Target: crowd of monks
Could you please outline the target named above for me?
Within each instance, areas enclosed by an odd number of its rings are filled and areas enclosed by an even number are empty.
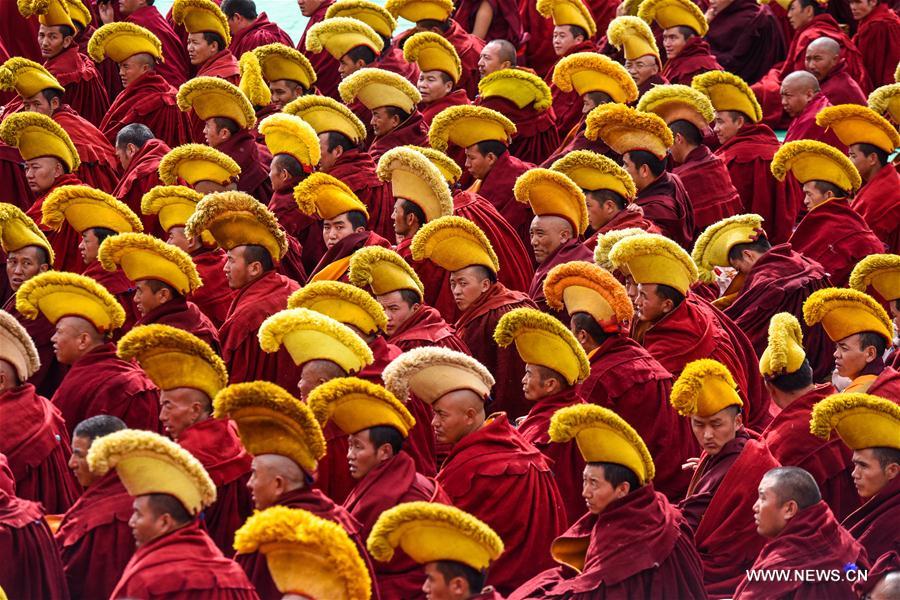
[[[166,16],[149,0],[19,0],[0,3],[0,247],[7,266],[0,287],[0,597],[14,600],[119,599],[465,600],[470,599],[898,599],[900,592],[900,165],[900,20],[889,0],[386,0],[297,0],[307,24],[297,44],[251,0],[176,0]]]

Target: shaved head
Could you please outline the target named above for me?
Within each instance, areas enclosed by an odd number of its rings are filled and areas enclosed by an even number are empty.
[[[298,487],[304,483],[305,478],[305,474],[298,464],[291,459],[285,456],[274,454],[257,455],[254,459],[254,466],[257,470],[264,469],[268,471],[271,475],[280,477],[285,480],[289,486]]]
[[[517,52],[515,46],[507,40],[503,39],[496,39],[498,40],[493,40],[488,44],[496,51],[501,62],[507,61],[514,67],[516,66],[517,56]]]
[[[570,222],[562,217],[550,215],[538,215],[533,218],[530,229],[530,238],[536,261],[542,263],[561,246],[575,237],[574,230]]]
[[[347,372],[334,362],[326,360],[312,360],[304,364],[301,370],[301,375],[298,385],[300,399],[305,401],[308,396],[316,387],[333,379],[347,376]]]
[[[816,52],[826,52],[835,56],[839,55],[841,51],[841,47],[839,43],[830,37],[820,37],[809,44],[807,48],[807,54],[811,51]]]
[[[298,464],[286,456],[274,454],[261,454],[254,457],[251,466],[251,475],[246,484],[255,506],[260,511],[278,503],[285,494],[303,488],[307,482],[313,481],[302,469]]]
[[[796,502],[800,510],[807,508],[821,501],[821,494],[815,480],[809,472],[799,467],[778,467],[767,472],[763,478],[774,492],[781,503],[792,501]]]
[[[888,600],[900,598],[900,571],[894,571],[888,573],[877,583],[868,597],[872,600]]]
[[[782,89],[789,88],[796,91],[802,92],[811,91],[814,93],[820,92],[819,82],[813,74],[807,71],[795,71],[785,77],[782,84]]]
[[[801,114],[816,94],[820,92],[819,81],[816,75],[808,71],[796,71],[786,76],[783,81],[780,92],[782,108],[786,114],[793,118]],[[807,60],[807,68],[810,68],[810,64]]]
[[[485,419],[485,400],[472,390],[463,389],[450,392],[437,399],[432,406],[434,413],[432,424],[436,438],[439,443],[455,444],[467,435],[481,427]]]
[[[824,81],[839,64],[840,60],[841,46],[834,40],[828,37],[820,37],[812,42],[807,49],[805,57],[805,70],[812,74],[819,82]]]

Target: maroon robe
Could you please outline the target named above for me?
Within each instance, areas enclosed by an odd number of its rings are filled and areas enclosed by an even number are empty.
[[[159,228],[157,215],[147,215],[142,213],[141,208],[142,197],[153,188],[161,184],[158,172],[158,167],[161,160],[170,149],[166,143],[158,139],[150,139],[135,153],[112,193],[116,198],[126,204],[135,214],[140,215],[145,232],[149,234],[164,234]]]
[[[873,88],[875,88],[894,83],[894,72],[900,60],[900,18],[886,4],[879,2],[866,17],[858,23],[858,30],[853,38],[853,42],[861,53],[862,59]]]
[[[429,347],[434,346],[446,348],[467,354],[471,354],[470,350],[455,333],[455,329],[444,320],[436,309],[426,304],[420,304],[409,318],[389,336],[388,341],[404,351],[419,347]]]
[[[593,255],[578,238],[572,238],[561,245],[549,255],[537,267],[527,293],[543,312],[549,311],[543,289],[544,281],[552,268],[558,265],[574,261],[593,262]]]
[[[705,37],[717,62],[726,70],[740,77],[749,84],[755,83],[776,63],[784,59],[787,45],[778,20],[767,5],[761,5],[752,0],[738,0],[730,4],[715,16],[709,24],[709,30]]]
[[[475,104],[498,111],[512,121],[516,125],[517,133],[513,135],[509,148],[511,154],[525,162],[539,164],[545,161],[560,145],[560,131],[557,125],[557,120],[552,106],[541,111],[534,108],[532,103],[520,109],[515,103],[500,96],[493,96],[488,98],[479,97],[475,99]]]
[[[671,84],[677,84],[690,85],[692,80],[697,75],[709,71],[720,71],[724,68],[717,62],[716,58],[712,53],[709,45],[701,36],[694,36],[687,41],[685,45],[676,57],[669,57],[660,75]]]
[[[506,595],[523,583],[530,573],[553,565],[548,551],[552,541],[565,527],[565,508],[549,461],[539,451],[512,428],[505,414],[496,412],[488,418],[481,428],[469,434],[455,444],[437,476],[437,481],[444,489],[453,505],[481,519],[502,538],[505,548],[503,553],[491,566],[486,582]],[[517,518],[510,518],[511,512],[524,505],[529,510],[517,512]]]
[[[293,178],[281,188],[274,190],[268,204],[268,208],[274,213],[278,221],[288,234],[294,237],[301,246],[301,261],[306,272],[312,272],[326,250],[322,230],[322,221],[315,216],[302,213],[299,209],[293,195],[293,189],[302,178]]]
[[[320,491],[337,504],[342,504],[354,488],[357,481],[351,476],[348,465],[347,458],[349,446],[349,437],[332,421],[328,421],[323,428],[326,445],[326,454],[318,462],[315,478],[315,488]]]
[[[74,43],[57,55],[44,61],[44,66],[57,80],[65,89],[65,103],[71,106],[76,113],[91,123],[99,123],[103,118],[110,105],[110,101],[103,82],[95,65],[88,57],[80,53],[78,45]]]
[[[832,105],[847,104],[855,104],[866,106],[867,102],[867,97],[858,84],[852,79],[847,70],[845,61],[842,58],[837,65],[831,70],[825,78],[820,81],[820,90],[828,99]]]
[[[221,78],[237,86],[240,81],[240,72],[237,59],[230,49],[226,48],[219,51],[198,67],[196,76],[205,76]]]
[[[409,145],[428,146],[428,128],[420,112],[414,108],[413,114],[394,129],[383,135],[374,137],[368,149],[368,153],[376,164],[383,154],[396,147]]]
[[[306,49],[306,37],[311,27],[324,20],[328,9],[334,2],[334,0],[324,0],[308,19],[306,26],[300,38],[296,47],[310,62],[317,77],[315,84],[321,94],[341,101],[338,91],[338,86],[341,80],[338,69],[339,61],[331,56],[329,52],[311,52]]]
[[[290,36],[275,23],[269,20],[265,12],[261,12],[253,22],[243,30],[233,34],[229,48],[234,56],[239,57],[246,52],[267,44],[280,43],[289,47],[293,45]]]
[[[182,296],[176,296],[171,300],[160,305],[141,317],[135,324],[137,326],[142,325],[159,324],[174,327],[185,331],[197,337],[208,344],[216,352],[220,351],[219,337],[217,329],[211,321],[198,307],[195,303],[187,300]]]
[[[83,185],[82,181],[74,174],[65,174],[55,180],[51,188],[36,198],[34,203],[26,210],[26,214],[36,223],[45,234],[52,247],[55,257],[53,268],[59,271],[67,271],[75,273],[82,273],[85,268],[84,261],[78,248],[81,238],[80,234],[69,225],[67,221],[62,223],[58,232],[42,224],[42,209],[43,203],[47,196],[59,187],[70,185]]]
[[[864,503],[841,523],[849,532],[865,549],[871,562],[889,552],[900,552],[900,545],[896,533],[897,518],[900,513],[900,478],[896,477],[887,483],[884,488]]]
[[[540,166],[544,168],[550,168],[555,161],[576,150],[588,150],[609,157],[617,162],[621,162],[621,156],[610,149],[599,136],[596,140],[590,140],[585,137],[586,123],[586,116],[582,115],[578,121],[562,139],[558,147]]]
[[[428,103],[423,102],[418,105],[418,108],[421,113],[426,126],[430,126],[435,116],[448,107],[472,104],[465,90],[461,89],[455,89],[447,95],[435,101]]]
[[[417,261],[412,258],[411,244],[413,239],[409,237],[401,241],[394,250],[413,268],[425,288],[423,303],[436,309],[443,319],[449,322],[455,321],[458,312],[454,298],[449,285],[450,272],[440,267],[429,259]]]
[[[556,117],[556,126],[559,131],[570,131],[582,117],[584,103],[581,95],[574,89],[564,93],[552,81],[552,72],[546,76],[545,81],[550,87],[553,100],[552,107]],[[596,53],[598,49],[596,44],[591,40],[585,40],[571,48],[563,57],[559,57],[559,60],[576,53]]]
[[[683,163],[675,165],[672,173],[679,177],[691,202],[694,215],[694,235],[698,235],[711,225],[725,218],[742,213],[743,205],[723,160],[717,155],[712,153],[707,146],[701,144],[688,153]]]
[[[415,62],[407,62],[403,55],[403,49],[392,43],[383,49],[381,54],[377,57],[375,62],[371,66],[386,70],[400,75],[408,80],[415,86],[418,81],[420,70]]]
[[[659,72],[638,86],[639,98],[649,90],[658,85],[665,85],[670,82]],[[664,53],[664,49],[660,48],[661,52]],[[636,103],[634,103],[635,107]]]
[[[238,190],[249,194],[264,204],[268,204],[272,194],[272,185],[269,176],[269,167],[273,156],[267,152],[263,153],[251,133],[246,129],[242,129],[217,146],[216,149],[234,159],[241,169],[237,185]]]
[[[820,91],[813,96],[801,113],[792,119],[784,139],[784,143],[799,140],[816,140],[830,145],[838,149],[844,154],[848,148],[840,142],[833,130],[827,130],[816,123],[816,116],[823,109],[832,105],[824,94]]]
[[[341,273],[334,280],[342,281],[348,284],[349,259],[352,254],[360,248],[373,245],[387,248],[391,248],[391,244],[385,239],[371,231],[355,232],[342,239],[325,252],[310,277],[310,281],[316,280],[322,270],[328,268],[330,273],[335,267],[335,263],[341,267]]]
[[[639,211],[627,209],[621,210],[608,222],[585,240],[584,245],[593,255],[599,236],[613,231],[631,228],[636,228],[644,230],[645,232],[661,234],[660,228],[643,216],[643,210]]]
[[[552,44],[552,37],[554,26],[552,20],[538,12],[536,4],[533,0],[519,0],[519,10],[523,23],[523,30],[528,34],[524,44],[518,48],[518,55],[525,60],[518,65],[528,67],[534,70],[540,77],[544,77],[551,72],[558,59]]]
[[[867,393],[885,398],[891,399],[895,402],[900,403],[900,372],[892,367],[884,365],[883,360],[879,357],[873,362],[868,364],[864,373],[868,373],[877,374],[876,380],[872,381],[867,390]]]
[[[857,191],[851,203],[851,208],[861,216],[868,226],[886,247],[886,252],[895,254],[900,253],[900,175],[894,165],[888,164],[883,167]]]
[[[25,329],[37,348],[41,366],[28,380],[35,388],[38,395],[49,399],[53,395],[69,368],[56,360],[52,339],[55,332],[55,326],[42,314],[38,314],[37,318],[32,320],[23,316],[15,307],[16,298],[13,294],[2,308],[16,319]]]
[[[455,20],[448,19],[449,26],[447,31],[440,33],[455,49],[461,61],[461,76],[457,83],[458,87],[465,90],[469,98],[475,98],[478,93],[478,84],[480,77],[478,66],[480,55],[485,45],[485,41],[469,33]],[[402,47],[406,39],[416,31],[412,29],[397,35],[398,46]]]
[[[17,148],[0,142],[0,181],[4,181],[4,187],[8,195],[5,201],[13,204],[25,212],[35,201],[34,194],[28,186],[24,171],[22,158]]]
[[[519,159],[508,151],[500,156],[483,180],[479,180],[469,191],[476,193],[488,200],[516,231],[526,248],[530,248],[530,224],[534,216],[528,204],[516,202],[513,190],[516,179],[525,172],[535,167],[535,165]]]
[[[126,125],[133,123],[140,123],[148,126],[156,138],[173,148],[191,141],[191,130],[187,117],[178,107],[176,101],[176,89],[170,84],[156,71],[149,71],[128,85],[114,100],[100,127],[107,139],[113,145],[119,131]]]
[[[229,309],[237,292],[229,287],[224,272],[224,267],[227,257],[223,249],[204,246],[192,253],[191,257],[200,276],[203,285],[189,295],[188,299],[196,304],[210,319],[216,328],[221,328],[227,317]]]
[[[156,7],[147,5],[139,8],[125,18],[125,22],[130,22],[148,29],[159,39],[162,45],[162,53],[165,60],[157,66],[157,71],[170,85],[177,88],[191,77],[192,69],[185,45],[175,32],[172,26],[162,15]]]
[[[108,271],[104,269],[99,260],[95,260],[85,267],[82,274],[93,279],[113,295],[122,307],[125,313],[125,319],[123,324],[113,335],[113,339],[117,340],[131,329],[140,317],[133,299],[135,291],[135,286],[125,275],[123,270]]]
[[[366,206],[369,217],[368,226],[371,231],[386,239],[394,239],[394,234],[392,213],[395,201],[390,183],[381,181],[376,174],[376,162],[368,152],[361,150],[350,150],[343,153],[332,166],[328,173],[346,184]],[[321,223],[317,229],[321,233]]]
[[[39,27],[38,19],[24,17],[19,11],[15,2],[2,2],[0,6],[0,38],[8,56],[21,56],[38,63],[43,59],[37,39]]]
[[[634,202],[643,209],[645,217],[659,227],[663,234],[688,250],[691,248],[695,228],[693,206],[684,185],[676,174],[663,172],[656,180],[638,192]]]
[[[493,12],[493,16],[484,39],[488,41],[500,39],[507,40],[518,47],[523,40],[524,29],[522,19],[519,12],[518,3],[514,0],[488,0]],[[474,28],[476,15],[481,4],[480,0],[463,0],[456,4],[453,18],[467,33],[472,33]]]
[[[52,118],[69,134],[82,163],[75,173],[85,184],[109,193],[115,189],[118,178],[118,166],[115,150],[99,129],[92,124],[87,117],[83,117],[78,114],[68,105],[64,104],[54,111]],[[102,116],[92,122],[100,122]]]

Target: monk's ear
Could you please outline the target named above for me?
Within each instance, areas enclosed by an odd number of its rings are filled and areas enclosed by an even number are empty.
[[[631,486],[629,482],[624,481],[617,485],[614,489],[614,495],[615,499],[620,499],[626,496],[631,490]]]
[[[787,521],[793,518],[798,514],[799,510],[799,506],[795,500],[787,500],[782,506],[782,512],[785,519]]]

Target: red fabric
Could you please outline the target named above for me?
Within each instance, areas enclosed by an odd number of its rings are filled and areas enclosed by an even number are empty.
[[[860,87],[852,78],[847,71],[846,64],[842,58],[838,65],[833,68],[831,72],[820,82],[820,90],[828,99],[832,105],[847,104],[856,104],[864,106],[867,104],[867,97],[862,91]]]
[[[743,207],[741,199],[731,181],[730,175],[724,162],[720,157],[710,152],[709,148],[702,144],[687,154],[685,162],[676,165],[672,172],[680,178],[692,205],[694,216],[694,235],[699,235],[709,226],[725,218],[742,213]]]
[[[454,328],[443,319],[436,309],[425,304],[420,304],[410,317],[389,336],[388,341],[404,351],[419,347],[437,346],[470,354],[470,350],[457,336]]]
[[[317,77],[315,85],[322,95],[329,96],[341,102],[337,89],[341,79],[338,69],[339,61],[331,56],[329,52],[311,52],[306,49],[306,36],[310,28],[324,19],[328,8],[333,4],[335,0],[324,0],[321,4],[308,19],[305,29],[296,47],[310,62]]]
[[[569,131],[581,120],[584,103],[581,95],[574,89],[568,92],[562,92],[552,81],[552,71],[545,76],[545,81],[550,88],[553,100],[552,107],[556,117],[556,126],[559,131]],[[591,40],[585,40],[571,48],[564,56],[585,52],[594,53],[598,52],[597,45]],[[565,57],[559,57],[560,61]]]
[[[273,192],[267,207],[274,213],[278,221],[288,234],[294,237],[301,246],[301,261],[306,272],[311,272],[324,254],[326,249],[322,232],[322,221],[315,216],[305,214],[300,211],[293,195],[293,189],[301,178],[293,178],[283,187]]]
[[[237,59],[233,53],[227,48],[218,52],[201,65],[198,70],[196,76],[202,76],[219,77],[238,86],[240,79],[240,73]]]
[[[124,324],[114,334],[113,339],[117,340],[125,333],[131,329],[140,317],[133,299],[135,290],[134,284],[126,277],[123,270],[109,271],[105,270],[97,259],[85,267],[82,274],[93,279],[104,287],[114,296],[124,310],[125,314]],[[73,428],[78,423],[70,424]]]
[[[557,125],[557,119],[552,107],[542,111],[535,110],[532,103],[523,108],[519,108],[511,101],[499,96],[487,98],[477,97],[474,102],[477,105],[496,110],[508,118],[516,125],[517,133],[513,135],[509,148],[509,153],[523,161],[536,164],[540,164],[548,158],[560,144],[560,131]]]
[[[280,43],[292,48],[293,43],[289,35],[275,23],[269,20],[266,12],[260,12],[257,17],[248,27],[233,35],[229,47],[233,55],[240,57],[246,52],[261,46],[273,43]]]
[[[428,128],[419,110],[414,110],[410,117],[393,130],[382,136],[375,136],[367,151],[376,164],[381,156],[389,150],[399,146],[413,145],[420,146],[428,146]]]
[[[309,278],[314,279],[317,273],[334,262],[348,257],[359,248],[374,245],[391,248],[391,244],[385,239],[374,232],[370,231],[365,231],[351,234],[341,240],[329,249],[324,254]],[[347,270],[339,278],[340,281],[349,282],[347,278]]]
[[[851,208],[846,198],[836,198],[828,201],[816,207],[804,216],[789,240],[794,250],[821,264],[836,287],[843,287],[847,285],[850,273],[858,261],[870,254],[884,252],[884,245],[867,226],[863,218]]]
[[[863,218],[868,226],[883,243],[889,253],[900,253],[900,175],[891,163],[882,168],[856,192],[855,196],[851,203],[851,208]]]
[[[7,312],[22,325],[36,346],[41,365],[40,369],[31,376],[28,381],[35,387],[37,394],[46,398],[52,397],[67,371],[68,367],[57,361],[53,346],[52,337],[55,332],[55,327],[43,314],[39,314],[35,320],[24,317],[15,307],[16,298],[13,294],[7,301],[2,309]]]
[[[620,163],[622,157],[610,149],[599,137],[595,140],[588,140],[585,136],[586,123],[584,114],[578,121],[562,139],[558,147],[540,166],[544,168],[550,168],[554,162],[574,150],[588,150],[608,157]]]
[[[403,50],[393,43],[383,50],[377,58],[373,66],[398,74],[410,81],[413,85],[417,84],[420,72],[419,68],[415,62],[407,62],[403,55]]]
[[[867,598],[876,586],[883,581],[884,577],[893,572],[900,571],[900,554],[896,551],[891,551],[874,560],[872,566],[868,572],[868,578],[864,580],[858,581],[854,584],[854,590],[860,598]]]
[[[780,534],[766,543],[751,568],[757,571],[764,569],[811,569],[826,570],[833,569],[843,572],[847,565],[854,564],[862,570],[869,566],[864,549],[836,520],[825,502],[821,501],[798,512],[787,524]],[[757,598],[832,599],[842,599],[853,597],[850,581],[800,581],[791,577],[784,581],[761,581],[751,582],[744,578],[735,591],[734,600],[745,600]]]
[[[784,143],[797,140],[816,140],[830,145],[846,153],[847,148],[837,137],[833,130],[827,130],[816,123],[816,115],[823,109],[833,105],[821,91],[815,94],[800,114],[792,120],[785,136]]]
[[[42,225],[42,208],[44,199],[56,188],[68,185],[83,185],[82,181],[74,174],[65,174],[55,180],[51,188],[36,198],[34,203],[26,210],[26,214],[37,224],[45,234],[52,247],[55,257],[53,265],[54,270],[82,273],[85,267],[81,254],[78,249],[81,236],[66,222],[62,223],[58,232]]]
[[[894,83],[894,71],[900,60],[900,19],[886,4],[878,3],[869,14],[858,23],[858,30],[853,38],[853,42],[859,50],[873,88]]]
[[[645,217],[662,230],[663,234],[688,250],[692,247],[693,233],[695,229],[693,206],[686,190],[678,175],[669,173],[663,172],[655,181],[637,193],[634,202],[643,209]]]
[[[549,311],[543,289],[544,281],[552,268],[561,264],[576,261],[593,262],[593,253],[588,250],[578,238],[568,240],[548,256],[536,269],[529,288],[528,293],[532,300],[545,312]]]
[[[110,143],[114,145],[116,136],[123,126],[133,123],[141,123],[148,126],[155,136],[170,147],[175,147],[191,141],[191,129],[186,115],[176,105],[176,90],[158,72],[150,71],[135,80],[115,98],[108,112],[101,123],[100,128]]]
[[[133,157],[119,180],[112,193],[115,197],[124,203],[141,218],[145,233],[164,233],[159,228],[157,215],[145,215],[141,210],[141,203],[143,196],[153,188],[161,184],[158,173],[158,167],[161,160],[170,149],[166,143],[158,139],[151,139],[142,146]]]
[[[533,0],[519,0],[519,13],[522,19],[526,39],[526,43],[518,48],[518,53],[521,59],[520,66],[527,66],[534,70],[539,76],[544,77],[551,72],[558,59],[552,44],[552,35],[554,26],[552,21],[538,12],[536,4]]]
[[[160,41],[162,45],[162,53],[165,60],[156,67],[157,72],[171,85],[176,88],[190,78],[191,72],[191,67],[184,41],[179,38],[171,25],[154,6],[142,6],[129,15],[124,20],[143,27],[151,31]]]
[[[103,115],[92,121],[87,117],[80,116],[68,105],[63,105],[53,113],[52,117],[69,135],[80,157],[81,165],[75,174],[86,184],[110,193],[115,189],[118,178],[118,166],[115,150],[100,130],[91,123],[101,121]]]
[[[115,470],[112,470],[89,486],[64,516],[55,537],[63,561],[70,597],[75,598],[108,598],[115,587],[135,549],[134,537],[128,523],[133,511],[133,499],[124,488]]]
[[[527,204],[516,202],[513,191],[516,179],[525,172],[535,167],[534,164],[521,160],[507,151],[499,158],[480,184],[476,183],[477,189],[470,190],[485,198],[509,223],[516,231],[526,249],[530,247],[530,224],[534,216],[530,208]]]
[[[35,201],[34,195],[27,183],[21,156],[17,148],[0,142],[0,181],[4,181],[4,188],[8,194],[6,200],[26,212]]]
[[[457,316],[458,311],[449,284],[450,272],[442,268],[428,259],[417,261],[412,258],[411,243],[413,238],[406,238],[394,250],[409,263],[420,279],[424,287],[424,303],[436,309],[443,319],[449,322],[453,322]]]
[[[217,146],[216,150],[222,152],[235,160],[241,170],[237,185],[238,190],[249,194],[264,204],[268,204],[272,194],[272,185],[269,176],[269,166],[271,162],[271,154],[263,154],[249,130],[242,129]]]
[[[435,116],[448,107],[472,104],[465,90],[461,89],[455,89],[444,97],[433,102],[427,103],[422,102],[418,106],[426,126],[430,126]]]
[[[376,163],[368,152],[360,150],[350,150],[342,154],[327,173],[340,180],[348,186],[366,206],[369,215],[368,222],[369,229],[387,240],[394,239],[394,234],[392,212],[395,201],[393,197],[390,184],[379,179],[376,173]]]
[[[25,17],[19,12],[16,2],[1,2],[0,7],[0,39],[9,56],[22,56],[40,64],[42,57],[37,39],[39,24],[38,19]]]
[[[669,402],[673,377],[647,350],[630,338],[623,335],[613,335],[606,339],[589,357],[591,372],[579,388],[580,395],[588,402],[613,410],[634,428],[647,445],[656,467],[654,487],[674,502],[683,497],[691,478],[690,473],[681,469],[686,459],[698,455],[699,449],[688,420],[678,415]]]
[[[887,483],[885,487],[844,520],[841,525],[865,548],[871,563],[888,552],[900,552],[900,542],[896,534],[896,525],[900,516],[900,477],[896,477]]]
[[[593,254],[596,247],[598,237],[612,231],[630,228],[638,228],[650,233],[661,233],[660,228],[643,216],[643,211],[626,209],[618,212],[611,220],[585,240],[584,244],[587,249]]]
[[[236,291],[231,289],[224,274],[224,265],[227,259],[225,252],[219,248],[202,247],[195,252],[191,256],[203,283],[201,287],[189,295],[189,299],[197,305],[210,319],[216,328],[221,328],[227,317],[230,306],[236,295]]]
[[[107,94],[104,84],[94,63],[90,58],[80,53],[78,45],[74,43],[57,55],[44,61],[45,68],[52,74],[65,89],[65,102],[73,108],[76,113],[91,123],[99,123],[103,118],[110,105],[110,100]]]
[[[705,37],[717,62],[726,70],[737,75],[750,84],[755,83],[776,63],[784,59],[787,45],[778,20],[767,5],[761,5],[752,0],[739,0],[730,4],[715,16],[709,24],[709,30]]]
[[[455,21],[451,19],[449,23],[449,28],[442,35],[456,50],[461,62],[462,73],[457,83],[458,87],[465,90],[469,98],[475,98],[478,92],[478,83],[480,76],[478,69],[478,62],[482,51],[486,42],[469,33]]]
[[[719,71],[723,69],[711,52],[709,44],[702,38],[698,36],[690,38],[677,56],[669,58],[660,74],[671,84],[677,84],[690,85],[694,76],[709,71],[715,70]]]
[[[524,33],[523,25],[517,2],[513,0],[488,0],[493,12],[493,16],[484,39],[488,41],[500,39],[507,40],[517,46],[523,41]],[[457,4],[452,18],[468,33],[472,33],[474,28],[476,15],[481,3],[477,0],[463,0]]]
[[[357,482],[350,474],[347,461],[349,442],[348,435],[341,430],[333,421],[328,421],[323,428],[323,432],[326,443],[326,454],[319,460],[316,471],[315,488],[320,491],[337,504],[342,504],[354,488]]]
[[[889,366],[885,366],[868,388],[867,393],[885,398],[892,399],[895,403],[900,403],[900,373],[894,368]]]

